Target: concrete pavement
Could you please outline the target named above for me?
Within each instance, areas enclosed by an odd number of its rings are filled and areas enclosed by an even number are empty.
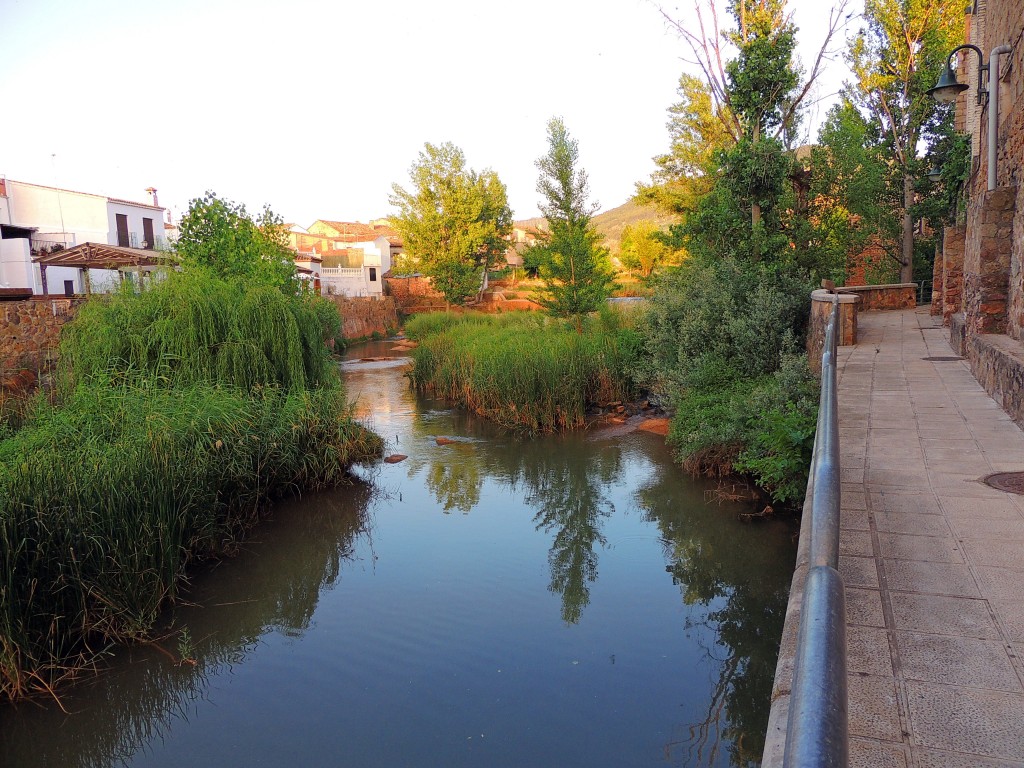
[[[1024,766],[1024,496],[993,489],[980,481],[990,473],[1024,470],[1024,432],[993,401],[949,347],[948,332],[925,308],[895,312],[871,312],[860,315],[858,345],[838,350],[842,494],[840,570],[847,586],[848,664],[852,766]]]

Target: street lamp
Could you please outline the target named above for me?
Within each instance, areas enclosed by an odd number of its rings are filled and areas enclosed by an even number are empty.
[[[971,44],[965,44],[953,49],[948,56],[945,67],[937,84],[926,92],[941,103],[949,103],[955,101],[959,94],[970,87],[966,84],[958,82],[952,66],[953,56],[961,50],[968,49],[978,54],[979,62],[977,84],[977,104],[982,105],[986,93],[990,94],[988,121],[988,191],[996,189],[996,146],[998,135],[998,55],[1011,53],[1012,49],[1010,45],[999,45],[991,51],[988,64],[983,64],[983,54],[980,48]],[[984,89],[983,72],[989,72],[989,90]]]

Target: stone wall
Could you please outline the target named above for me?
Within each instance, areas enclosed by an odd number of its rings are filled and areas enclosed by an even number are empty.
[[[445,307],[445,301],[443,295],[434,290],[429,279],[421,276],[411,277],[385,277],[385,293],[395,300],[400,310],[407,314],[413,311],[418,311],[423,307]]]
[[[858,311],[875,310],[900,310],[916,307],[917,284],[913,283],[898,283],[896,284],[861,286],[845,286],[839,289],[842,294],[854,294],[859,296]]]
[[[395,332],[400,326],[398,305],[394,298],[388,296],[382,297],[352,298],[340,296],[324,296],[337,306],[342,319],[342,336],[349,341],[367,338],[374,334],[385,335]]]
[[[1016,340],[1002,334],[975,335],[966,341],[967,358],[974,376],[990,395],[1017,424],[1024,428],[1024,347]]]
[[[944,324],[949,324],[951,315],[962,311],[963,266],[966,230],[964,225],[953,227],[946,227],[943,238],[941,308]],[[936,300],[933,296],[933,306]]]
[[[0,372],[25,368],[37,371],[45,365],[58,345],[61,327],[72,318],[81,300],[47,298],[0,302]]]
[[[930,315],[941,315],[943,307],[943,269],[942,248],[938,245],[933,263],[932,290],[930,310]]]
[[[1016,203],[1016,187],[1005,187],[983,193],[981,201],[969,208],[963,271],[963,305],[966,318],[968,336],[980,333],[1004,333],[1007,328],[1008,298],[1012,234]]]
[[[979,46],[986,54],[998,45],[1008,44],[1013,47],[1011,54],[999,56],[1000,79],[989,87],[999,88],[999,115],[991,114],[991,99],[984,104],[976,122],[968,121],[967,128],[972,131],[975,170],[968,182],[970,191],[964,273],[964,308],[968,336],[975,333],[1005,333],[1016,340],[1024,340],[1024,287],[1021,264],[1024,257],[1024,205],[1013,205],[1017,187],[1024,177],[1024,47],[1021,42],[1024,31],[1024,0],[987,0],[980,8],[980,15],[972,21],[969,42]],[[995,120],[998,126],[996,190],[987,191],[988,159],[988,123]],[[976,96],[972,79],[970,88],[957,99],[957,112],[968,109]]]

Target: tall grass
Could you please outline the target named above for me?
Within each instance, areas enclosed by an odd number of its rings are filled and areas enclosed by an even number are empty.
[[[273,383],[293,391],[338,384],[338,375],[324,340],[334,338],[341,323],[333,304],[317,297],[288,296],[270,286],[249,286],[241,282],[218,279],[199,270],[187,273],[168,275],[156,288],[137,295],[129,290],[84,305],[62,336],[59,360],[63,388],[99,376],[112,378],[115,385],[133,377],[155,378],[168,387],[213,381],[247,389]]]
[[[191,560],[226,553],[275,496],[301,489],[315,489],[343,482],[350,464],[381,455],[381,440],[352,421],[338,372],[323,345],[331,319],[307,299],[213,279],[207,282],[173,275],[150,292],[91,301],[68,327],[60,349],[61,376],[56,406],[38,397],[24,427],[0,440],[0,692],[11,698],[49,687],[95,659],[110,643],[145,637],[163,603],[177,595],[184,570]]]
[[[421,343],[412,353],[414,366],[409,376],[417,389],[454,402],[506,426],[522,426],[534,431],[554,431],[584,426],[588,406],[633,398],[637,394],[626,375],[639,344],[627,318],[610,310],[599,318],[590,319],[582,335],[569,324],[537,313],[512,313],[501,315],[454,315],[442,313],[415,316],[406,327],[406,333]]]

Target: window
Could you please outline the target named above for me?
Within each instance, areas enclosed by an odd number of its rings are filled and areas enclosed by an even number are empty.
[[[377,280],[377,269],[373,267],[369,267],[370,281],[375,283]]]
[[[154,219],[143,217],[143,248],[151,250],[155,247],[154,229],[153,224]]]

